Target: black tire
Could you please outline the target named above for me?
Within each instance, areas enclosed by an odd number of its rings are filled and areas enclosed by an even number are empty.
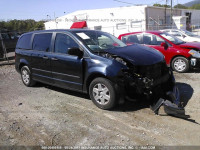
[[[23,66],[21,69],[21,77],[24,84],[25,85],[28,87],[34,86],[36,82],[32,79],[32,76],[30,70],[28,66]]]
[[[177,57],[173,59],[171,65],[172,69],[177,72],[182,73],[187,72],[189,69],[189,63],[188,59],[187,59],[184,57]]]
[[[103,78],[100,77],[95,79],[90,83],[89,90],[89,94],[91,99],[96,106],[102,109],[107,110],[111,109],[116,105],[117,101],[117,94],[114,85],[110,80]],[[96,98],[94,97],[97,96]],[[97,94],[98,92],[98,96]]]

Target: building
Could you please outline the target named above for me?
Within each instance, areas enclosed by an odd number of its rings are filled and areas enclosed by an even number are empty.
[[[81,25],[81,23],[86,22],[88,26],[80,26],[82,27],[86,27],[90,29],[100,30],[111,33],[116,36],[123,33],[138,31],[153,30],[157,30],[161,29],[170,28],[186,29],[187,26],[195,25],[199,25],[200,21],[198,16],[200,15],[200,10],[176,9],[171,12],[170,8],[156,7],[144,5],[139,6],[132,6],[112,8],[99,9],[89,10],[82,10],[71,13],[68,14],[45,23],[45,30],[52,29],[70,29],[72,25],[78,27],[78,21]],[[171,13],[174,15],[171,19]],[[74,22],[77,25],[73,25]]]

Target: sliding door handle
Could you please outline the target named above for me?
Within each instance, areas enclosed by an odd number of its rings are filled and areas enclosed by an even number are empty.
[[[56,58],[51,58],[51,60],[55,61],[59,60]]]

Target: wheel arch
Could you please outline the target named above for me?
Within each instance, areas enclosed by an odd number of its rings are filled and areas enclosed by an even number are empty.
[[[85,89],[88,94],[89,91],[89,87],[91,82],[96,78],[100,77],[108,79],[110,79],[105,75],[101,73],[97,72],[96,73],[92,73],[92,74],[87,77],[89,78],[87,78],[85,83],[86,83]]]
[[[21,69],[22,67],[27,65],[29,68],[29,64],[27,60],[23,59],[21,59],[18,67],[18,68],[21,73]]]
[[[170,61],[170,67],[172,67],[172,62],[175,58],[179,57],[183,57],[187,59],[188,59],[189,62],[189,58],[183,55],[175,55],[175,57],[174,55]]]

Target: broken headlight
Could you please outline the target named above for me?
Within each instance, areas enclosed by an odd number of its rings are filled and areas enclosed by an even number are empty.
[[[192,56],[196,58],[200,58],[200,53],[198,51],[194,50],[190,50],[188,53],[192,55]]]
[[[123,65],[127,65],[127,64],[122,58],[118,57],[116,57],[115,60],[123,64]]]

